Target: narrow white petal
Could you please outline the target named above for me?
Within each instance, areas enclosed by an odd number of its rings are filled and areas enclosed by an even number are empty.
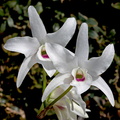
[[[78,58],[80,62],[80,63],[88,59],[89,52],[88,37],[88,27],[86,23],[82,23],[82,24],[79,31],[77,39],[76,47],[75,54]]]
[[[71,102],[72,104],[72,102],[76,102],[79,106],[81,106],[82,109],[85,113],[86,105],[84,101],[83,102],[81,95],[77,93],[77,92],[76,88],[73,88],[69,93],[68,95],[67,93],[67,95]],[[73,108],[73,105],[72,106]]]
[[[78,95],[75,88],[71,88],[73,89],[68,93],[67,94],[67,95],[63,97],[67,97],[67,99],[69,99],[69,103],[68,100],[67,100],[66,99],[66,104],[67,106],[67,102],[68,102],[68,109],[71,104],[70,110],[71,110],[75,109],[73,107],[73,102],[77,103],[80,107],[81,105],[81,109],[82,109],[84,113],[86,109],[86,104],[82,99],[81,95],[79,93]],[[65,84],[59,87],[61,88],[61,87],[65,89],[63,89],[64,91],[70,86],[63,86],[67,84]]]
[[[24,59],[24,60],[19,70],[17,80],[17,88],[20,87],[20,86],[22,83],[26,75],[32,66],[36,63],[37,63],[37,59],[36,61],[35,56],[31,56],[29,57]]]
[[[112,106],[114,106],[115,103],[113,94],[110,88],[104,80],[103,80],[100,76],[97,80],[93,81],[92,85],[97,87],[106,95]]]
[[[15,52],[19,52],[23,54],[27,57],[34,54],[36,52],[40,45],[37,39],[36,38],[28,37],[15,37],[10,39],[5,43],[4,47],[5,49]]]
[[[51,77],[52,77],[56,71],[56,70],[53,65],[52,61],[50,61],[44,62],[46,61],[42,62],[43,67],[46,72],[50,78]]]
[[[68,120],[77,120],[77,114],[75,114],[71,109],[72,104],[71,106],[72,102],[72,100],[70,104],[66,99],[66,107],[68,108],[66,108],[68,112],[69,118]]]
[[[46,46],[46,50],[48,55],[52,61],[56,69],[61,73],[71,72],[72,69],[77,66],[77,62],[75,58],[73,53],[72,53],[68,50],[62,46],[58,44],[52,44],[54,43],[49,44],[51,43],[46,43],[45,46]]]
[[[74,102],[73,103],[73,108],[72,112],[73,112],[77,115],[84,118],[88,118],[88,114],[85,112],[84,111],[81,106],[80,106]]]
[[[47,40],[47,42],[61,44],[59,45],[66,46],[68,42],[69,42],[73,35],[75,31],[76,26],[76,22],[75,18],[71,17],[73,18],[68,18],[62,27],[57,31],[56,32],[47,34],[46,38]]]
[[[36,10],[33,6],[31,6],[28,8],[28,12],[30,23],[30,25],[33,37],[36,37],[40,42],[44,43],[43,39],[44,39],[47,33],[46,32],[45,26],[44,25]]]
[[[113,44],[109,44],[105,49],[100,57],[94,57],[87,61],[85,64],[86,69],[87,69],[89,74],[95,77],[99,76],[100,75],[104,72],[107,70],[105,69],[109,69],[108,68],[112,62],[114,57],[114,52],[115,54],[114,49],[114,48]]]
[[[57,87],[63,84],[68,84],[72,81],[73,77],[69,74],[58,74],[48,85],[45,90],[42,97],[42,102],[45,101],[45,100],[52,91]]]

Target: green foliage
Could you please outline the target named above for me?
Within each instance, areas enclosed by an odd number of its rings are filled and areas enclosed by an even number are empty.
[[[111,6],[116,9],[120,10],[120,2],[116,2],[118,3],[112,3]]]

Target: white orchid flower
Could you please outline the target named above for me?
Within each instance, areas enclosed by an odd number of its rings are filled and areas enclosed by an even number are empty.
[[[78,95],[73,93],[75,92],[74,89],[72,89],[69,93],[62,98],[53,105],[53,107],[57,116],[59,120],[77,120],[77,116],[83,117],[84,118],[88,118],[88,114],[85,112],[84,111],[80,105],[74,101],[72,100],[71,102],[71,98],[75,99],[73,97],[73,96],[76,97],[74,96],[79,97],[75,95]],[[57,87],[50,95],[48,99],[48,103],[49,101],[50,103],[55,99],[61,94],[63,93],[66,88],[66,86],[59,86],[61,87]],[[83,100],[81,99],[80,99],[82,103],[84,103],[85,104]],[[86,109],[85,109],[86,111],[88,110]]]
[[[81,94],[90,88],[91,85],[98,87],[108,98],[113,107],[114,105],[114,99],[113,94],[111,90],[107,84],[100,75],[104,72],[106,71],[106,70],[110,65],[113,59],[114,55],[114,48],[113,44],[108,45],[105,49],[100,57],[94,57],[88,60],[89,47],[88,42],[88,27],[86,23],[83,23],[79,31],[76,46],[75,55],[74,55],[69,51],[65,48],[60,45],[56,44],[52,44],[48,43],[46,45],[46,49],[47,53],[52,61],[53,61],[54,65],[59,72],[60,72],[48,85],[44,92],[42,99],[43,102],[46,98],[51,92],[54,89],[60,85],[65,84],[69,84],[70,86],[74,86],[77,90],[77,94]]]
[[[62,27],[57,31],[53,33],[49,33],[47,34],[45,27],[43,23],[36,10],[33,6],[31,6],[28,8],[28,12],[30,23],[32,34],[33,37],[27,37],[29,36],[23,37],[16,37],[8,40],[4,46],[5,49],[12,51],[19,52],[25,55],[25,58],[19,70],[18,76],[17,79],[17,87],[19,87],[23,81],[23,80],[30,69],[35,63],[39,63],[42,64],[43,67],[49,76],[51,77],[55,72],[56,71],[53,65],[53,64],[49,58],[49,57],[46,52],[46,48],[45,43],[56,43],[61,45],[64,47],[65,47],[73,35],[76,27],[76,22],[75,18],[68,18]]]

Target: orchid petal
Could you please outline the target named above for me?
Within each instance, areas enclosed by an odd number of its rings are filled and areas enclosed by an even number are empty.
[[[75,114],[74,113],[71,109],[71,104],[73,104],[73,102],[72,100],[70,104],[67,100],[67,98],[65,102],[66,104],[66,108],[68,112],[69,119],[67,120],[77,120],[77,115]]]
[[[71,74],[58,74],[48,85],[45,90],[42,97],[42,102],[45,101],[45,100],[52,91],[57,87],[63,84],[68,84],[73,80],[73,76],[72,78]]]
[[[69,41],[72,37],[75,31],[76,26],[76,22],[75,18],[71,17],[73,18],[68,18],[62,27],[57,31],[56,32],[47,34],[46,38],[47,40],[47,42],[51,43],[55,43],[59,44],[63,46],[66,46]]]
[[[76,66],[77,66],[77,62],[74,56],[74,54],[62,46],[58,44],[47,43],[45,44],[46,48],[46,51],[48,55],[52,61],[56,69],[61,73],[71,72],[72,69]]]
[[[37,59],[36,61],[35,56],[31,56],[29,57],[24,59],[24,60],[19,70],[17,80],[17,88],[20,87],[20,86],[22,83],[26,75],[32,66],[36,63],[37,63]]]
[[[11,51],[18,52],[22,53],[27,57],[34,54],[37,50],[38,49],[40,44],[39,43],[37,39],[36,38],[28,37],[14,37],[16,38],[12,38],[7,41],[4,46],[4,48]]]
[[[80,106],[74,102],[73,103],[73,109],[71,111],[77,115],[84,118],[88,118],[88,114],[85,112],[84,111],[81,106]]]
[[[86,23],[82,23],[82,24],[79,31],[77,39],[76,47],[75,54],[78,58],[80,62],[80,63],[88,59],[89,52],[88,37],[88,27]]]
[[[75,102],[80,106],[81,106],[82,109],[85,114],[86,105],[84,101],[82,99],[81,95],[76,93],[76,91],[74,91],[74,93],[72,95],[73,102]]]
[[[77,93],[76,89],[74,87],[67,95],[71,102],[72,104],[72,102],[76,102],[79,106],[81,106],[82,109],[85,113],[86,105],[84,101],[83,102],[81,95]],[[72,106],[73,108],[73,105]]]
[[[65,85],[67,84],[65,84],[60,86],[56,88],[55,87],[55,91],[54,89],[50,95],[49,100],[52,99],[54,100],[55,99],[63,93],[69,86],[69,85],[66,87],[62,87]],[[62,99],[65,97],[61,98]],[[64,88],[64,89],[63,90],[63,88]],[[60,99],[60,101],[61,101],[61,100]]]
[[[39,42],[44,43],[43,39],[44,39],[47,33],[46,32],[45,26],[44,25],[36,10],[33,6],[30,6],[28,9],[28,13],[29,17],[30,25],[32,33],[32,36],[37,38],[39,41]]]
[[[85,82],[81,83],[76,84],[78,83],[74,81],[73,81],[69,84],[72,86],[76,87],[77,91],[77,94],[81,94],[88,90],[90,87],[90,85],[87,85]]]
[[[70,104],[67,99],[61,98],[63,99],[60,99],[57,103],[56,102],[53,106],[57,115],[59,119],[60,120],[77,120],[77,115],[72,112],[71,113],[70,106],[71,102]]]
[[[51,77],[52,77],[56,71],[56,70],[53,65],[52,61],[48,61],[46,62],[42,62],[43,67],[46,72],[50,78]]]
[[[110,88],[104,80],[100,77],[98,79],[92,82],[92,85],[97,87],[106,95],[112,106],[114,106],[115,103],[113,94]]]
[[[44,69],[50,78],[51,77],[52,77],[56,71],[55,67],[54,66],[52,61],[48,58],[44,58],[42,57],[40,49],[41,48],[41,46],[37,52],[37,55],[38,63],[42,64],[42,65]]]
[[[114,48],[113,44],[109,44],[105,49],[100,57],[96,57],[92,58],[88,61],[85,63],[85,66],[88,71],[88,73],[92,75],[93,76],[98,76],[102,74],[102,73],[106,71],[106,70],[110,65],[113,60],[114,56]]]

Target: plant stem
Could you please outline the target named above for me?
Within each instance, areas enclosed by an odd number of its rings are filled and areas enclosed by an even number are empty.
[[[51,106],[52,106],[59,100],[69,92],[73,87],[74,86],[69,86],[64,92],[53,101],[48,105]]]
[[[46,113],[51,109],[54,104],[67,94],[73,87],[74,86],[69,86],[64,92],[53,101],[43,110],[39,113],[38,112],[37,118],[41,119],[45,117]]]
[[[44,69],[43,70],[43,87],[42,91],[43,93],[46,87],[47,82],[46,77],[46,73]]]

